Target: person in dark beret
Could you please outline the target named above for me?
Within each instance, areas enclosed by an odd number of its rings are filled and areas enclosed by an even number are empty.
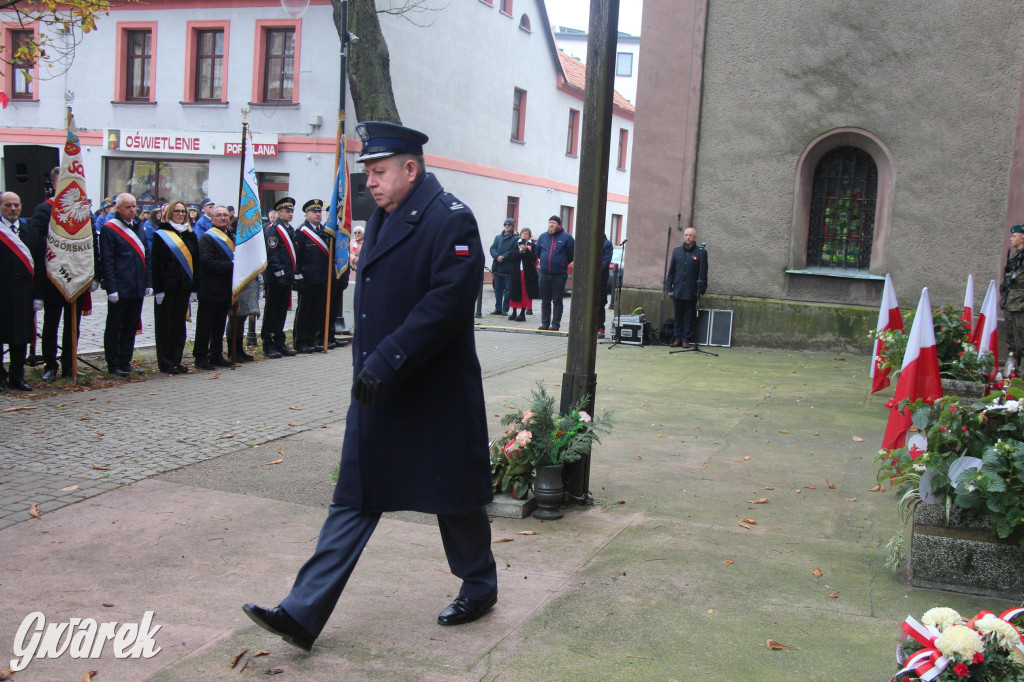
[[[299,571],[290,594],[273,609],[247,603],[242,609],[255,623],[308,652],[325,626],[362,551],[384,511],[409,510],[436,514],[450,569],[462,582],[456,600],[438,615],[438,624],[449,626],[471,622],[483,616],[497,601],[497,576],[485,506],[493,498],[481,371],[474,340],[475,300],[482,284],[484,253],[475,216],[460,200],[445,192],[433,174],[425,172],[423,150],[427,135],[392,123],[366,122],[356,127],[364,143],[359,161],[365,163],[367,186],[378,207],[367,223],[355,288],[356,325],[353,343],[353,387],[336,490],[314,554]]]

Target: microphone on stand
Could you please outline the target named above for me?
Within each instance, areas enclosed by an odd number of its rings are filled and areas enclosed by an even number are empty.
[[[627,239],[623,239],[620,243],[620,245],[623,245],[627,243],[628,241],[628,237]]]

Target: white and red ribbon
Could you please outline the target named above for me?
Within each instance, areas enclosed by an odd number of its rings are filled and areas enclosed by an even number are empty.
[[[136,233],[115,217],[104,226],[109,227],[131,246],[145,265],[146,259],[145,247]]]
[[[6,225],[0,223],[0,241],[3,241],[12,251],[16,257],[20,260],[27,270],[30,276],[34,276],[34,268],[32,255],[26,244]]]
[[[330,257],[330,252],[329,248],[323,240],[312,230],[308,226],[303,226],[299,229],[322,250],[326,256]]]
[[[291,260],[293,273],[296,265],[296,258],[294,246],[287,230],[282,225],[277,224],[276,229],[289,254]]]

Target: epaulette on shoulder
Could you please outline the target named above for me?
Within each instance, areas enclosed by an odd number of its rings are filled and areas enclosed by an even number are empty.
[[[440,200],[450,211],[454,212],[460,210],[465,210],[465,205],[452,194],[445,192],[440,195]]]

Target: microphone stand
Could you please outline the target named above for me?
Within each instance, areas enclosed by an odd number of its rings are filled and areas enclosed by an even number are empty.
[[[621,309],[621,290],[622,286],[624,265],[626,258],[626,253],[628,238],[622,241],[621,244],[623,250],[622,259],[622,266],[617,274],[615,286],[613,291],[614,303],[613,332],[613,342],[609,346],[609,350],[621,344],[621,321],[620,317]]]
[[[718,357],[718,354],[708,351],[702,349],[696,340],[697,331],[694,327],[694,339],[691,343],[691,347],[674,351],[670,351],[670,354],[685,353],[693,352]],[[694,323],[695,327],[699,317],[701,297],[701,290],[704,280],[698,279],[696,283],[697,284],[696,301],[696,313]],[[700,247],[702,253],[702,257],[706,259],[706,243],[702,243]],[[709,340],[711,330],[709,321]]]

